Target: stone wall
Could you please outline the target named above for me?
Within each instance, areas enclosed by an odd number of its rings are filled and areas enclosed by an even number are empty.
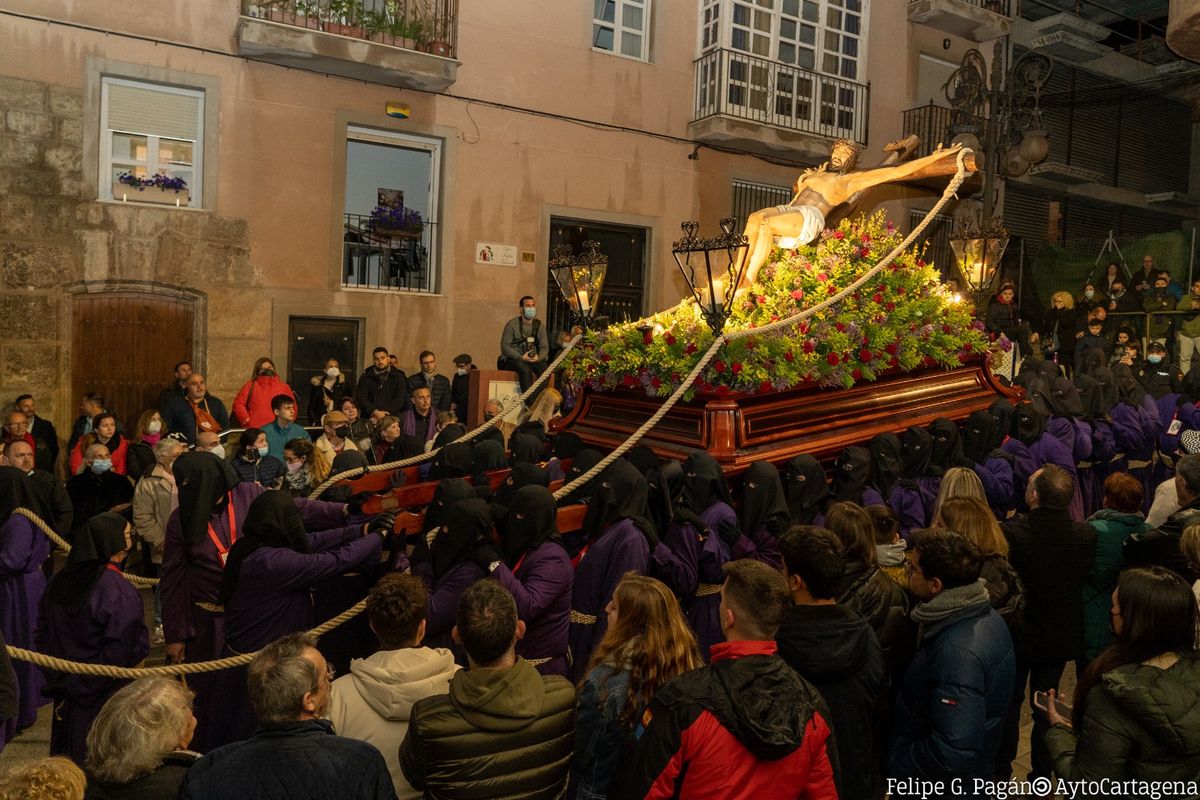
[[[31,392],[37,397],[40,410],[62,428],[75,417],[78,398],[71,397],[72,372],[90,367],[71,363],[71,297],[76,293],[135,288],[154,293],[181,291],[200,297],[201,328],[197,357],[209,374],[209,390],[230,402],[248,373],[253,359],[270,348],[271,300],[247,291],[261,285],[261,275],[251,262],[248,225],[244,219],[223,218],[210,211],[168,209],[144,204],[96,201],[96,187],[83,184],[83,138],[85,128],[96,129],[96,120],[84,121],[82,90],[0,76],[0,321],[0,405],[7,405],[18,393]]]

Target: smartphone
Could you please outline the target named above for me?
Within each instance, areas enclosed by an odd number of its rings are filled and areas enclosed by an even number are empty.
[[[1056,712],[1061,716],[1069,720],[1072,716],[1073,710],[1072,706],[1060,699],[1056,698],[1055,703]],[[1045,711],[1047,709],[1049,700],[1047,693],[1039,691],[1034,694],[1033,701],[1035,708]]]

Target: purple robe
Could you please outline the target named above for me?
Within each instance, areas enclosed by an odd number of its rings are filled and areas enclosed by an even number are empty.
[[[413,566],[413,573],[424,581],[429,593],[426,633],[423,645],[427,647],[448,649],[458,654],[462,653],[461,648],[454,643],[451,632],[456,622],[457,607],[460,597],[469,587],[487,574],[480,566],[470,561],[463,561],[451,567],[435,582],[432,576],[432,563],[427,561]]]
[[[1181,415],[1178,400],[1180,395],[1176,393],[1169,393],[1157,399],[1156,406],[1162,429],[1157,439],[1157,446],[1160,457],[1155,463],[1153,472],[1155,485],[1173,477],[1175,461],[1178,455],[1179,436],[1186,428],[1186,422]],[[1174,422],[1179,422],[1178,429],[1174,434],[1169,431]]]
[[[698,561],[698,593],[706,586],[718,586],[724,582],[723,565],[731,560],[732,555],[729,547],[717,533],[721,525],[740,526],[732,508],[721,500],[710,505],[699,515],[709,532],[701,546]],[[702,656],[707,660],[710,646],[724,641],[719,615],[720,594],[706,592],[702,595],[684,599],[685,611],[696,635]]]
[[[116,568],[111,566],[103,571],[81,608],[73,613],[64,606],[43,599],[35,638],[40,652],[68,660],[125,667],[137,666],[149,652],[149,637],[145,622],[145,610],[140,595]],[[50,755],[64,754],[82,766],[86,753],[86,734],[105,701],[126,681],[65,673],[52,683],[57,701],[52,725]]]
[[[529,551],[520,559],[515,573],[503,562],[492,574],[515,598],[519,618],[527,624],[524,638],[517,643],[517,654],[528,660],[551,659],[537,667],[540,674],[566,676],[569,623],[574,572],[565,549],[556,541],[548,540]]]
[[[734,560],[746,558],[751,558],[766,563],[775,568],[781,568],[781,554],[778,539],[768,531],[765,525],[760,525],[748,536],[744,534],[736,541],[731,549],[731,555]]]
[[[1153,457],[1155,443],[1160,432],[1160,428],[1156,409],[1152,418],[1144,406],[1135,406],[1122,402],[1113,407],[1111,414],[1113,422],[1113,430],[1118,449],[1125,453],[1127,472],[1143,484],[1144,498],[1143,513],[1147,513],[1156,489],[1151,461]]]
[[[907,541],[911,531],[924,527],[932,509],[932,503],[927,500],[925,493],[917,482],[902,481],[897,482],[893,488],[888,499],[888,504],[896,513],[900,521],[900,531],[903,538]]]
[[[185,642],[185,661],[189,663],[223,658],[225,645],[224,620],[220,613],[198,607],[196,603],[217,604],[223,571],[223,565],[216,546],[206,534],[191,544],[184,545],[177,510],[171,514],[166,527],[160,588],[164,634],[167,642]],[[194,706],[198,722],[192,749],[202,753],[209,749],[208,739],[220,715],[213,707],[215,673],[197,673],[188,677],[188,685],[197,695]],[[295,502],[307,530],[325,530],[346,525],[342,504],[296,498]],[[242,482],[231,489],[234,517],[239,535],[250,505],[259,495],[268,490],[259,485]],[[228,509],[224,508],[210,517],[210,526],[225,547],[231,546]]]
[[[973,469],[983,485],[988,504],[996,517],[1001,520],[1005,519],[1009,510],[1014,509],[1014,477],[1012,464],[1004,458],[994,456],[985,457],[984,462],[973,465]]]
[[[668,527],[666,532],[650,553],[650,574],[661,580],[677,595],[683,597],[695,593],[698,576],[701,538],[691,523],[672,522]]]
[[[577,557],[572,594],[571,610],[585,616],[596,617],[596,622],[571,622],[569,635],[570,679],[576,683],[585,675],[588,662],[595,647],[603,637],[608,625],[605,609],[622,577],[630,571],[646,575],[649,563],[649,549],[645,535],[630,519],[622,519],[610,525],[589,545],[583,555]]]
[[[383,541],[376,535],[362,536],[362,526],[356,525],[309,534],[310,553],[300,553],[288,548],[260,547],[244,558],[238,578],[237,587],[225,610],[225,656],[253,652],[287,634],[308,630],[318,625],[310,587],[325,579],[379,559]],[[208,746],[212,748],[248,738],[254,733],[257,721],[249,702],[245,666],[220,671],[216,674],[215,687],[223,709],[220,723],[213,726]]]
[[[1085,518],[1083,511],[1083,504],[1075,462],[1071,450],[1056,437],[1046,432],[1029,447],[1029,451],[1039,468],[1050,463],[1060,467],[1070,474],[1074,484],[1074,491],[1071,503],[1068,508],[1068,514],[1073,521],[1082,522]],[[1020,506],[1024,505],[1022,495]]]
[[[38,608],[47,582],[41,567],[50,554],[49,540],[25,517],[14,514],[0,526],[0,629],[7,644],[36,651],[34,635],[38,620]],[[36,722],[38,708],[47,702],[42,695],[44,680],[42,671],[31,663],[14,659],[12,665],[16,677],[19,703],[18,717],[0,725],[0,750],[17,731]]]

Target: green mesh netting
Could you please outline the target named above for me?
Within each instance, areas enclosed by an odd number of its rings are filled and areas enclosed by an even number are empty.
[[[1066,291],[1077,297],[1087,279],[1097,280],[1104,274],[1107,263],[1112,260],[1120,260],[1115,250],[1109,249],[1097,265],[1096,260],[1106,242],[1102,237],[1067,241],[1063,244],[1045,243],[1040,246],[1032,267],[1038,294],[1043,304],[1048,307],[1051,295],[1057,291]],[[1147,254],[1154,256],[1156,267],[1170,269],[1174,279],[1186,288],[1188,284],[1190,236],[1181,230],[1135,238],[1119,238],[1117,243],[1123,256],[1126,273],[1131,274],[1141,268],[1142,257]]]

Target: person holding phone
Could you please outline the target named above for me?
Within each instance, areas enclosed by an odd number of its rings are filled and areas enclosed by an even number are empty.
[[[501,358],[501,368],[507,368],[517,373],[521,391],[526,391],[536,378],[544,372],[548,364],[549,342],[545,329],[537,315],[537,306],[534,297],[526,295],[519,300],[520,314],[506,323],[500,340]]]
[[[1122,573],[1112,597],[1111,616],[1115,639],[1085,670],[1075,690],[1073,709],[1065,715],[1053,690],[1047,691],[1044,714],[1051,727],[1045,734],[1044,747],[1058,776],[1067,780],[1092,780],[1195,781],[1200,772],[1200,714],[1196,714],[1196,699],[1200,692],[1200,655],[1196,650],[1197,602],[1190,586],[1172,570],[1155,566],[1129,568]]]

